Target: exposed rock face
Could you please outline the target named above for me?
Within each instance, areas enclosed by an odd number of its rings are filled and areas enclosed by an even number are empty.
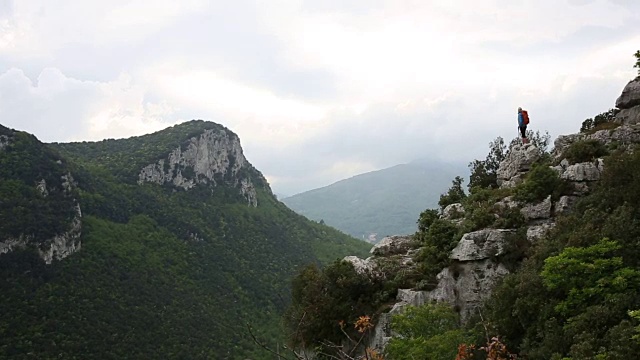
[[[567,214],[570,212],[578,198],[579,197],[573,196],[562,196],[558,201],[556,204],[555,209],[555,213],[556,215]]]
[[[71,222],[71,228],[65,233],[57,235],[40,246],[39,253],[41,257],[47,264],[51,264],[54,259],[59,260],[63,259],[81,249],[81,243],[80,239],[81,233],[81,221],[82,215],[80,205],[76,204],[76,214]]]
[[[375,261],[372,261],[372,257],[363,260],[356,256],[346,256],[343,260],[351,263],[356,271],[361,274],[373,271],[376,267]]]
[[[198,184],[210,184],[214,186],[222,182],[238,188],[240,192],[251,206],[257,206],[257,195],[255,187],[249,178],[238,175],[242,169],[250,167],[244,156],[238,137],[223,130],[211,130],[206,130],[197,137],[191,138],[186,149],[177,148],[172,151],[166,159],[160,159],[157,163],[148,165],[140,171],[138,183],[150,182],[160,184],[170,183],[174,185],[188,190]]]
[[[616,121],[622,123],[622,124],[633,125],[640,123],[640,105],[634,107],[626,109],[622,109],[616,116]]]
[[[438,281],[437,287],[433,290],[426,293],[426,299],[430,301],[446,302],[454,306],[458,309],[463,322],[467,321],[482,304],[491,294],[491,290],[500,279],[509,273],[505,266],[489,258],[478,261],[456,263],[440,272],[437,277]]]
[[[73,198],[74,214],[67,227],[68,230],[51,238],[37,241],[36,245],[39,254],[46,264],[51,264],[53,260],[61,260],[81,249],[82,212],[79,203]],[[23,249],[32,244],[36,241],[32,235],[26,234],[22,234],[16,238],[10,238],[0,239],[0,254],[7,253],[17,249]],[[72,192],[75,190],[76,184],[69,172],[61,177],[62,183],[62,191],[65,197],[69,197],[73,196]],[[44,197],[48,196],[51,191],[60,191],[60,189],[48,188],[46,181],[44,179],[35,183],[35,187]]]
[[[411,236],[393,236],[389,237],[384,238],[370,250],[370,253],[377,256],[386,256],[398,254],[403,254],[410,250],[415,242]]]
[[[574,164],[567,167],[562,174],[561,178],[571,181],[576,182],[581,182],[590,181],[588,182],[599,181],[601,173],[604,169],[604,163],[603,159],[599,159],[595,162],[587,162]]]
[[[549,196],[544,200],[537,204],[532,204],[524,206],[521,210],[521,212],[525,219],[527,221],[543,219],[547,219],[551,218],[552,214],[552,205],[551,196]]]
[[[0,135],[0,150],[4,150],[9,143],[9,137],[5,135]]]
[[[447,206],[443,211],[441,218],[448,220],[453,220],[458,219],[464,216],[465,210],[462,204],[458,203],[454,203]]]
[[[547,234],[548,231],[552,229],[555,225],[555,223],[550,222],[548,223],[544,223],[537,225],[530,226],[527,230],[527,240],[531,243],[533,243],[540,239]]]
[[[513,230],[497,229],[485,229],[465,234],[451,253],[450,259],[463,262],[470,261],[475,261],[495,257],[504,254],[507,242],[507,235],[513,233]]]
[[[615,106],[620,109],[628,109],[638,105],[640,105],[640,76],[633,80],[628,83],[623,90],[621,94],[616,101]]]
[[[500,165],[499,169],[497,171],[498,184],[503,188],[503,183],[508,182],[504,187],[510,186],[514,185],[510,182],[519,174],[528,171],[531,167],[533,163],[539,159],[541,155],[538,148],[531,144],[525,144],[523,145],[514,145],[509,151],[504,161]]]

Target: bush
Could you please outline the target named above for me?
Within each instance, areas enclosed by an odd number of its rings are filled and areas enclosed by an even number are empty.
[[[597,115],[593,118],[586,119],[581,126],[580,132],[590,134],[595,132],[599,130],[616,128],[620,125],[615,123],[614,124],[615,118],[619,111],[618,109],[611,109],[607,111]]]
[[[442,210],[447,206],[451,204],[458,203],[462,202],[467,196],[462,187],[462,183],[465,182],[463,178],[457,175],[453,181],[452,180],[452,185],[450,189],[446,193],[441,195],[438,203]]]
[[[592,161],[597,158],[608,155],[608,151],[606,147],[600,142],[596,140],[579,140],[570,145],[564,152],[563,157],[567,159],[572,164],[576,163]]]
[[[544,164],[536,164],[528,174],[524,182],[518,185],[515,189],[514,200],[529,203],[533,203],[541,201],[551,194],[554,199],[556,199],[567,190],[567,183],[561,179],[556,171]]]

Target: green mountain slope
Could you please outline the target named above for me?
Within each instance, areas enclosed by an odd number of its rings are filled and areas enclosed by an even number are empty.
[[[275,341],[281,337],[280,317],[288,302],[290,276],[300,267],[310,262],[325,263],[353,253],[365,255],[369,246],[333,229],[307,220],[289,209],[275,199],[262,175],[242,157],[237,136],[223,126],[209,122],[193,121],[153,134],[129,139],[65,144],[42,144],[30,135],[0,127],[5,137],[0,148],[0,164],[19,163],[25,174],[0,171],[0,225],[17,219],[23,225],[14,228],[0,227],[0,250],[7,249],[0,259],[0,358],[133,359],[220,359],[271,358],[251,342],[246,326],[250,323],[263,338]],[[63,259],[54,256],[51,265],[46,265],[38,248],[48,249],[50,238],[67,230],[74,199],[82,210],[81,246]],[[73,186],[66,196],[72,200],[58,203],[36,190],[41,178],[51,179],[50,189],[61,187],[55,181],[68,171],[73,177]],[[49,233],[35,236],[41,217],[60,227],[45,225]],[[48,203],[62,211],[59,219],[39,203]],[[32,204],[18,212],[6,199]],[[199,168],[207,156],[206,162],[218,166],[216,171]],[[208,140],[212,150],[208,156],[198,146]],[[182,160],[173,165],[166,164],[181,154]],[[195,163],[190,163],[186,154],[194,154]],[[16,245],[16,238],[25,240]]]
[[[463,167],[446,164],[424,163],[415,162],[359,175],[335,183],[331,185],[285,198],[282,201],[295,211],[311,219],[318,221],[323,220],[327,224],[358,238],[367,238],[372,234],[376,234],[377,241],[386,235],[409,234],[417,230],[416,220],[421,211],[427,208],[436,207],[439,197],[449,186],[453,177],[466,171]]]

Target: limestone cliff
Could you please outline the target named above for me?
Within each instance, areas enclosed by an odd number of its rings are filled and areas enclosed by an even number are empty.
[[[160,184],[170,184],[187,190],[192,188],[197,184],[209,184],[213,186],[224,184],[237,188],[250,206],[258,206],[256,189],[250,177],[243,174],[243,170],[249,169],[250,165],[244,156],[239,138],[234,134],[224,130],[207,129],[199,135],[188,139],[187,144],[172,150],[167,157],[159,160],[142,168],[138,176],[138,184],[149,182]]]

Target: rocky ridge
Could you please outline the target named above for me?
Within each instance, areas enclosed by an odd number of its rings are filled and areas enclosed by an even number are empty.
[[[449,256],[451,265],[437,274],[437,286],[431,290],[399,289],[395,303],[389,312],[381,314],[368,344],[372,348],[382,351],[394,334],[389,322],[393,315],[401,312],[408,306],[418,306],[431,301],[449,303],[458,311],[463,322],[467,321],[490,295],[493,288],[500,279],[510,272],[507,266],[499,260],[503,256],[520,250],[513,244],[517,230],[488,228],[464,234]],[[600,177],[606,165],[604,159],[598,158],[592,161],[571,163],[564,155],[571,145],[579,141],[594,140],[610,148],[628,150],[640,142],[640,76],[627,84],[615,105],[620,109],[613,128],[586,133],[559,136],[555,141],[551,155],[557,165],[551,167],[569,186],[570,191],[556,200],[549,196],[540,202],[531,204],[518,203],[510,195],[497,202],[493,208],[517,209],[526,221],[526,242],[531,244],[547,234],[555,225],[556,217],[569,213],[578,198],[587,194]],[[513,188],[522,182],[535,163],[543,156],[543,152],[530,144],[512,146],[497,172],[498,184],[501,188]],[[410,236],[400,237],[388,237],[380,247],[394,251],[383,251],[375,247],[371,250],[372,256],[365,260],[354,257],[344,258],[362,271],[374,271],[390,254],[403,259],[403,263],[414,267],[411,257],[420,250]],[[463,223],[465,211],[463,204],[453,204],[444,208],[439,218],[448,220],[457,225]]]
[[[186,147],[179,147],[171,151],[166,158],[160,159],[155,163],[150,164],[141,169],[138,178],[138,184],[149,182],[163,185],[168,183],[180,188],[187,190],[192,188],[198,184],[210,184],[214,186],[224,183],[237,188],[250,206],[258,206],[256,189],[250,178],[241,176],[242,170],[250,166],[243,153],[239,138],[228,131],[208,129],[198,136],[190,138]]]

